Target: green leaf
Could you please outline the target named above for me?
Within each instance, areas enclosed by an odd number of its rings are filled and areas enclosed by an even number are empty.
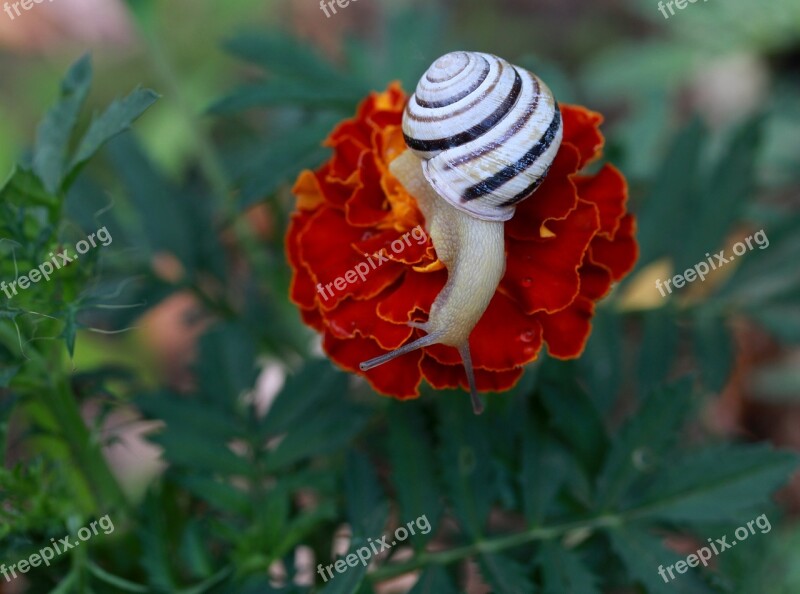
[[[566,478],[569,465],[572,461],[569,455],[552,435],[547,431],[541,415],[533,413],[523,433],[522,452],[522,474],[521,479],[523,490],[523,509],[529,525],[540,525],[548,514],[555,498]]]
[[[628,527],[607,531],[613,549],[623,562],[631,579],[643,585],[649,594],[674,594],[679,591],[683,594],[701,594],[709,591],[699,580],[697,575],[689,573],[681,575],[676,574],[676,581],[670,581],[669,575],[665,573],[667,581],[659,575],[659,568],[673,565],[682,558],[672,551],[665,548],[660,541],[649,534],[640,530]],[[698,570],[692,567],[689,572]]]
[[[204,334],[200,342],[200,363],[198,367],[198,384],[201,395],[205,401],[215,404],[215,408],[231,410],[235,408],[237,396],[252,388],[257,375],[255,346],[252,335],[238,323],[219,324]]]
[[[547,358],[540,372],[540,397],[543,405],[550,415],[552,424],[561,438],[573,448],[576,456],[590,473],[594,473],[599,469],[608,446],[608,439],[602,419],[595,405],[576,381],[573,362],[567,363]]]
[[[411,541],[419,551],[435,534],[443,506],[439,494],[439,481],[436,473],[433,444],[420,409],[401,402],[393,402],[388,413],[389,425],[388,447],[392,470],[391,475],[402,517],[407,521],[426,516],[432,527],[431,531],[426,535],[419,532],[411,536]]]
[[[70,164],[68,168],[68,176],[74,177],[75,173],[109,140],[115,136],[129,129],[132,123],[160,98],[158,94],[151,90],[138,88],[126,97],[116,100],[98,117],[94,118],[78,146]]]
[[[523,565],[507,557],[497,554],[485,554],[480,556],[478,560],[481,573],[488,584],[492,586],[494,594],[535,594],[536,590],[528,575],[527,571]]]
[[[321,406],[346,392],[347,386],[347,376],[334,368],[327,359],[318,359],[307,362],[304,367],[288,377],[283,387],[273,402],[261,424],[261,434],[273,437],[290,430],[310,416]],[[302,398],[297,396],[303,394]]]
[[[788,481],[798,462],[797,456],[787,452],[776,451],[767,445],[740,446],[717,446],[688,454],[668,467],[651,486],[636,505],[636,516],[680,522],[695,522],[736,521],[742,512],[767,502],[771,493]]]
[[[698,360],[704,385],[713,392],[720,392],[726,384],[731,372],[734,358],[733,339],[725,324],[724,318],[699,313],[693,317],[694,322],[693,329],[694,351]]]
[[[247,494],[227,483],[218,481],[209,477],[198,475],[175,476],[175,481],[181,485],[187,490],[213,507],[222,511],[244,515],[250,514],[250,500]]]
[[[0,201],[20,207],[36,206],[55,207],[59,205],[59,199],[46,190],[39,178],[31,171],[17,165],[0,191]]]
[[[646,393],[652,390],[664,382],[672,367],[678,351],[679,337],[679,329],[675,312],[670,306],[643,312],[643,336],[639,353],[638,370],[639,392]]]
[[[287,78],[306,82],[312,86],[325,85],[334,82],[342,82],[344,76],[335,70],[331,64],[311,50],[309,45],[302,43],[298,38],[275,31],[253,32],[242,33],[223,44],[226,50],[239,58],[255,64],[274,74]]]
[[[252,470],[250,463],[245,459],[238,456],[229,448],[226,442],[209,438],[201,433],[170,426],[166,431],[149,436],[150,441],[164,447],[164,457],[172,463],[181,466],[194,470],[225,475],[239,475],[248,476]]]
[[[539,557],[539,563],[542,571],[543,587],[542,594],[600,594],[599,578],[592,573],[575,551],[566,550],[554,542],[548,541],[543,544]]]
[[[444,568],[436,566],[433,566],[426,569],[421,574],[417,582],[408,594],[458,594],[457,586]]]
[[[438,394],[438,401],[441,421],[438,430],[440,446],[439,459],[442,475],[454,507],[454,511],[461,521],[463,528],[474,538],[482,534],[495,493],[494,473],[491,458],[491,451],[486,430],[487,424],[482,418],[475,415],[463,393]]]
[[[361,431],[371,417],[370,411],[364,408],[342,403],[337,407],[328,407],[325,412],[317,411],[314,416],[287,434],[274,451],[269,453],[266,465],[267,471],[274,472],[310,456],[332,454],[345,445]]]
[[[677,136],[652,184],[650,193],[638,210],[637,223],[638,230],[637,237],[640,247],[640,257],[636,268],[641,268],[658,258],[672,253],[675,248],[675,230],[681,228],[687,213],[693,212],[693,198],[696,194],[696,178],[707,133],[700,121],[695,119]],[[695,263],[707,249],[695,256]]]
[[[618,499],[631,485],[646,473],[656,468],[665,466],[664,453],[669,451],[671,445],[677,438],[682,425],[691,412],[693,391],[689,380],[683,380],[670,386],[657,389],[642,402],[638,411],[634,413],[617,434],[597,482],[597,502],[601,509],[605,509]]]
[[[330,578],[327,572],[323,568],[323,571],[327,579],[327,584],[324,588],[320,590],[320,594],[354,594],[358,592],[364,580],[367,568],[360,562],[354,567],[347,566],[347,569],[341,574],[334,569],[331,570],[334,578]],[[355,553],[355,548],[351,546],[344,558]]]
[[[61,96],[59,101],[46,115],[37,128],[36,140],[33,151],[33,170],[40,179],[49,193],[54,194],[58,192],[66,172],[65,165],[70,138],[77,121],[80,110],[87,96],[91,84],[92,76],[91,60],[88,53],[72,65],[61,85]]]
[[[163,391],[155,394],[139,397],[134,400],[138,409],[151,418],[159,419],[165,422],[168,428],[181,428],[185,430],[190,430],[200,436],[205,436],[224,441],[235,437],[239,430],[236,419],[230,415],[228,411],[210,408],[206,406],[199,406],[195,400],[187,399],[173,393]]]
[[[272,194],[281,185],[294,179],[303,169],[314,168],[328,155],[329,149],[322,147],[321,143],[326,136],[341,119],[339,114],[327,114],[299,127],[293,127],[290,131],[274,138],[267,144],[253,152],[253,156],[246,161],[237,177],[242,189],[239,198],[240,208],[244,209]]]
[[[341,108],[349,113],[355,110],[356,104],[365,96],[360,90],[351,86],[314,88],[304,82],[284,81],[266,81],[261,83],[245,86],[236,89],[229,95],[217,101],[209,108],[209,112],[215,114],[228,114],[240,112],[256,107],[270,107],[282,105],[290,105],[294,107],[317,108]]]
[[[352,451],[347,454],[347,463],[345,475],[345,490],[349,522],[352,527],[354,537],[360,537],[360,542],[365,543],[367,538],[378,536],[384,530],[389,510],[389,506],[372,464],[367,456],[358,452]]]

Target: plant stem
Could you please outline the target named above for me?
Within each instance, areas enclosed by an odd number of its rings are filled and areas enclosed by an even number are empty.
[[[372,582],[382,581],[432,565],[447,565],[478,554],[496,553],[511,548],[539,540],[548,540],[575,530],[616,526],[623,522],[624,516],[607,514],[580,521],[576,521],[558,525],[535,527],[523,532],[491,539],[484,539],[469,545],[441,552],[422,552],[411,559],[397,564],[382,567],[368,574],[367,578]]]

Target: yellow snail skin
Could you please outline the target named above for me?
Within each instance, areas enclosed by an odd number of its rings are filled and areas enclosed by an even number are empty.
[[[390,171],[417,200],[438,258],[448,270],[448,280],[432,305],[427,323],[409,322],[410,326],[424,330],[426,335],[387,354],[362,363],[359,368],[366,371],[416,349],[439,343],[457,348],[463,360],[476,415],[484,410],[477,391],[469,348],[469,336],[490,303],[505,270],[504,222],[513,216],[517,203],[533,194],[544,179],[562,142],[563,130],[560,110],[549,88],[532,73],[487,53],[455,52],[438,58],[422,77],[402,116],[406,150],[390,164]]]

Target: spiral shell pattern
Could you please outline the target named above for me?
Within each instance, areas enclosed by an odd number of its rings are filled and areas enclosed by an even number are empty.
[[[502,221],[510,219],[518,202],[532,194],[544,179],[561,144],[563,129],[560,111],[551,91],[536,75],[493,55],[473,52],[454,52],[437,59],[421,79],[404,112],[403,127],[406,144],[423,162],[423,173],[439,195],[456,207],[480,219]]]

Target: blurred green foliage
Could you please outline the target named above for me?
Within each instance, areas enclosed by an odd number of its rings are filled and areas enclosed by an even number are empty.
[[[153,107],[157,94],[139,87],[90,119],[81,116],[93,77],[88,57],[75,62],[62,83],[60,97],[38,126],[35,140],[0,190],[2,279],[8,281],[46,260],[48,253],[106,225],[115,242],[11,299],[0,295],[0,451],[15,462],[0,472],[0,559],[10,565],[107,512],[118,530],[25,575],[31,592],[372,593],[380,582],[411,571],[420,571],[413,593],[464,591],[465,561],[475,560],[482,580],[496,593],[590,594],[627,588],[657,594],[675,591],[788,594],[797,588],[798,531],[769,500],[796,467],[796,456],[761,444],[704,436],[698,413],[730,381],[736,354],[731,327],[744,319],[756,323],[786,348],[800,343],[800,224],[795,201],[781,199],[800,184],[797,50],[800,28],[797,2],[783,1],[768,10],[754,2],[712,0],[682,12],[663,24],[655,5],[631,1],[625,11],[630,31],[592,7],[572,25],[576,35],[566,36],[517,2],[404,7],[381,5],[380,29],[347,40],[335,62],[286,32],[250,30],[226,37],[224,56],[209,44],[186,43],[185,30],[172,39],[163,29],[161,4],[130,2],[153,68],[144,78],[165,96]],[[319,142],[371,91],[399,79],[407,90],[436,55],[466,45],[507,56],[546,77],[560,98],[619,113],[609,124],[607,157],[629,175],[642,252],[637,271],[599,308],[584,356],[569,363],[542,356],[510,393],[488,396],[486,414],[474,417],[462,393],[429,391],[417,402],[390,402],[313,355],[312,339],[287,297],[289,279],[282,242],[291,201],[284,188],[303,168],[317,166],[328,155]],[[89,336],[89,329],[113,334],[135,324],[138,317],[179,293],[192,293],[212,322],[199,340],[192,390],[180,390],[104,353],[122,343]],[[699,63],[744,51],[756,55],[770,71],[769,100],[724,130],[674,108]],[[123,491],[103,456],[105,418],[119,409],[159,422],[150,435],[168,466],[139,499]],[[628,297],[643,276],[654,296],[652,267],[680,271],[762,227],[770,247],[752,252],[698,297],[659,297],[642,304]],[[680,558],[663,543],[667,534],[701,542],[727,534],[764,512],[776,530],[719,557],[720,572],[699,568],[666,585],[656,571]],[[303,558],[327,565],[335,560],[334,536],[344,523],[351,528],[350,552],[425,514],[433,530],[409,539],[410,555],[393,550],[368,570],[360,565],[324,584]],[[290,373],[265,415],[251,395],[265,355]],[[790,366],[757,378],[776,394],[796,393],[797,371]],[[265,204],[276,228],[266,238],[256,235],[242,213],[256,204]],[[190,77],[175,54],[197,48],[194,62],[206,65]],[[166,253],[178,263],[179,275],[163,275],[153,264]],[[226,27],[247,17],[255,2],[224,13]],[[211,19],[211,6],[199,2],[195,19]],[[664,28],[643,45],[640,28]],[[82,408],[100,411],[87,427]],[[249,82],[237,87],[239,63]],[[81,359],[82,343],[95,352]]]

